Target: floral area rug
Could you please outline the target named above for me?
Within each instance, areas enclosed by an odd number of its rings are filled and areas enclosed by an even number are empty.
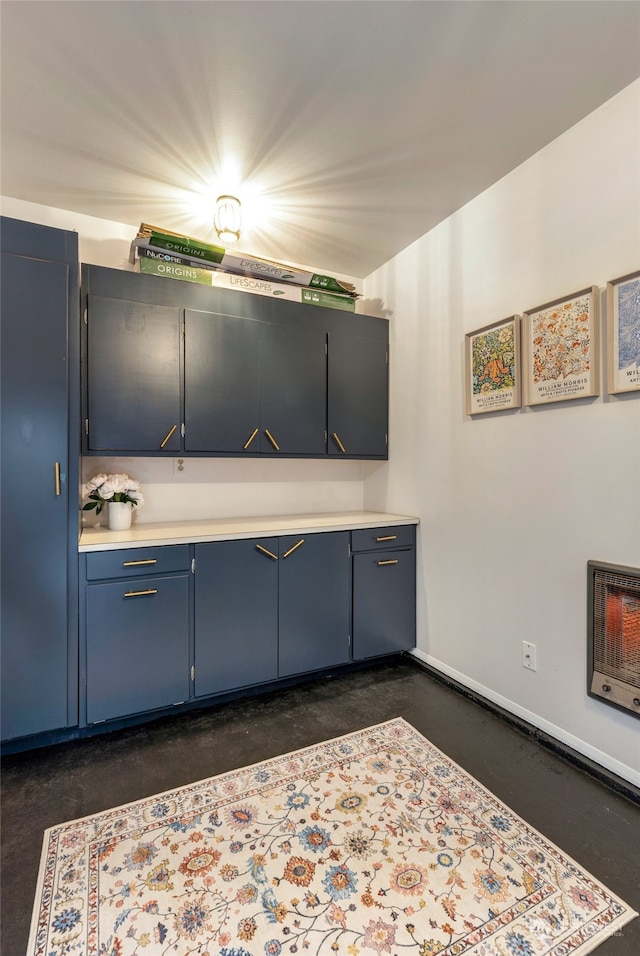
[[[514,813],[400,718],[303,750],[49,829],[45,836],[28,956],[169,956],[278,956],[282,953],[414,956],[575,956],[589,953],[637,914]]]

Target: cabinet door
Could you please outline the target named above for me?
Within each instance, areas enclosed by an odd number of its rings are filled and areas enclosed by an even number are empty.
[[[350,636],[351,580],[348,531],[279,538],[279,663],[278,672],[280,677],[321,669],[347,662],[350,658]]]
[[[266,538],[196,544],[195,607],[195,695],[201,696],[274,680],[278,675],[277,661],[278,571],[277,539]]]
[[[244,451],[250,454],[259,450],[260,402],[260,323],[253,320],[219,314],[187,310],[185,314],[185,451],[236,453]]]
[[[2,253],[1,288],[1,385],[2,431],[1,482],[2,486],[1,717],[4,740],[67,726],[67,708],[68,602],[68,445],[67,328],[69,268],[66,264]],[[59,466],[60,482],[56,484],[56,462]],[[77,509],[74,490],[72,508]]]
[[[353,559],[353,659],[360,659],[399,652],[415,646],[416,583],[415,560],[415,549],[407,550],[374,551],[355,554]]]
[[[88,299],[87,321],[89,450],[154,451],[173,454],[181,448],[180,359],[180,310],[176,308],[90,295]]]
[[[324,330],[263,324],[261,335],[261,441],[260,450],[264,453],[287,455],[324,455],[326,448],[325,438],[326,420],[326,335]]]
[[[185,701],[189,695],[189,576],[184,574],[175,576],[140,578],[87,586],[87,640],[86,657],[87,679],[87,724],[165,707]]]
[[[330,332],[328,350],[328,454],[345,454],[349,456],[387,457],[388,408],[388,378],[387,343],[380,339],[356,336],[341,332]]]

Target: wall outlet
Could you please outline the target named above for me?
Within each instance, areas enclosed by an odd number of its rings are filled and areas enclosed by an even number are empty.
[[[522,665],[526,668],[535,671],[537,670],[536,653],[536,645],[525,641],[522,641]]]
[[[174,477],[178,476],[184,473],[185,469],[185,462],[183,458],[179,458],[177,459],[173,459],[173,473]]]

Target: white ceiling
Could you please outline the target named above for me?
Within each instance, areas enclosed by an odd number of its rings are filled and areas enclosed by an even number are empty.
[[[308,265],[319,271],[364,277],[640,76],[640,3],[592,0],[428,2],[424,0],[230,0],[46,0],[2,0],[0,7],[1,65],[1,193],[12,197],[132,225],[132,237],[142,220],[213,242],[210,201],[221,191],[238,190],[246,209],[246,228],[238,248],[263,257]]]

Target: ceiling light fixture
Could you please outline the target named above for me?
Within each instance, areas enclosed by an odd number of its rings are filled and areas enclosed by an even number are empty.
[[[223,243],[235,242],[240,238],[241,230],[241,202],[234,196],[225,194],[217,197],[214,219],[214,227],[218,237]]]

